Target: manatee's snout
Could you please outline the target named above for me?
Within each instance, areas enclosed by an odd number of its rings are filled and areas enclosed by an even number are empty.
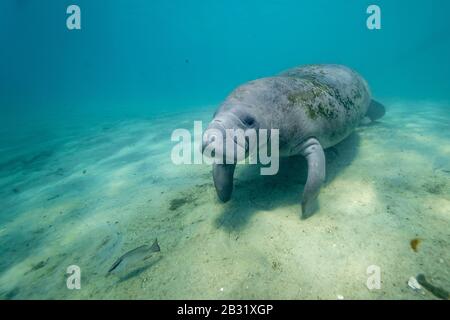
[[[246,140],[238,139],[236,135],[236,130],[241,128],[241,132],[244,132],[238,123],[235,122],[233,117],[229,117],[225,116],[215,118],[204,132],[202,142],[202,151],[204,155],[218,159],[222,159],[223,162],[230,163],[235,163],[244,159],[248,148]]]
[[[222,139],[222,146],[226,145],[225,144],[226,130],[224,126],[222,125],[220,120],[214,119],[209,125],[204,134],[203,133],[202,146],[202,152],[204,152],[207,147],[212,145],[214,142],[217,146],[221,145],[217,143],[219,139]],[[223,150],[219,150],[216,147],[215,152],[218,153],[223,154]]]

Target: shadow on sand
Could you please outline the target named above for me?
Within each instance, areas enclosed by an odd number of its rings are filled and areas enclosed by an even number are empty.
[[[264,176],[260,175],[260,167],[255,165],[238,166],[235,176],[235,184],[232,199],[227,203],[223,205],[223,211],[215,222],[217,228],[223,228],[229,231],[238,231],[244,227],[255,212],[261,210],[272,210],[276,208],[293,205],[297,205],[300,214],[301,208],[300,203],[304,185],[307,177],[307,164],[305,159],[301,156],[295,156],[280,159],[280,166],[278,174],[273,176]],[[326,158],[326,184],[331,181],[346,167],[351,164],[357,154],[360,142],[360,138],[357,133],[353,133],[346,139],[334,147],[325,150]],[[309,218],[313,214],[303,218]],[[317,206],[315,212],[319,209]]]
[[[159,257],[153,259],[142,266],[131,271],[122,276],[120,276],[118,282],[117,280],[117,284],[128,281],[129,280],[134,277],[138,276],[159,262],[162,258],[161,256],[157,256]]]

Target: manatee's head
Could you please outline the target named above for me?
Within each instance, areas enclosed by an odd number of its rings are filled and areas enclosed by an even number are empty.
[[[255,116],[246,106],[236,105],[228,108],[221,108],[215,114],[213,119],[203,134],[202,150],[207,157],[210,152],[207,151],[213,149],[212,156],[216,158],[221,158],[228,163],[231,161],[235,162],[243,160],[255,149],[257,141],[256,136],[260,125]]]

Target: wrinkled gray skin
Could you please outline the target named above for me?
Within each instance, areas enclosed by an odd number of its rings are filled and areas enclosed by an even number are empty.
[[[364,117],[373,114],[380,116],[384,114],[384,107],[376,103],[374,107],[381,111],[368,112],[371,105],[371,96],[369,88],[365,80],[355,72],[347,67],[339,65],[309,65],[290,69],[274,77],[263,78],[248,82],[235,89],[220,106],[208,128],[221,130],[230,129],[279,129],[279,156],[303,155],[308,161],[308,176],[302,198],[302,213],[307,217],[307,212],[316,198],[325,179],[325,160],[324,149],[331,147],[345,139],[358,125]],[[230,199],[233,188],[233,176],[236,164],[213,164],[213,179],[218,196],[224,203]],[[204,147],[215,138],[204,135]],[[249,146],[239,146],[245,148]]]

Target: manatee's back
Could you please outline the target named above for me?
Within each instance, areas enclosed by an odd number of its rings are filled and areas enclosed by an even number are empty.
[[[333,89],[329,92],[338,99],[341,103],[345,104],[352,103],[361,108],[362,114],[366,113],[371,100],[371,95],[369,87],[365,79],[353,70],[343,65],[331,64],[307,65],[293,68],[280,73],[279,76],[293,77],[308,80],[320,86],[323,85]]]
[[[309,65],[293,68],[283,72],[278,76],[284,78],[299,79],[306,81],[294,102],[299,103],[305,111],[305,116],[308,118],[306,122],[311,125],[307,133],[318,137],[325,148],[340,142],[356,127],[367,112],[371,99],[370,91],[366,81],[356,72],[345,66],[331,64],[329,65]]]

